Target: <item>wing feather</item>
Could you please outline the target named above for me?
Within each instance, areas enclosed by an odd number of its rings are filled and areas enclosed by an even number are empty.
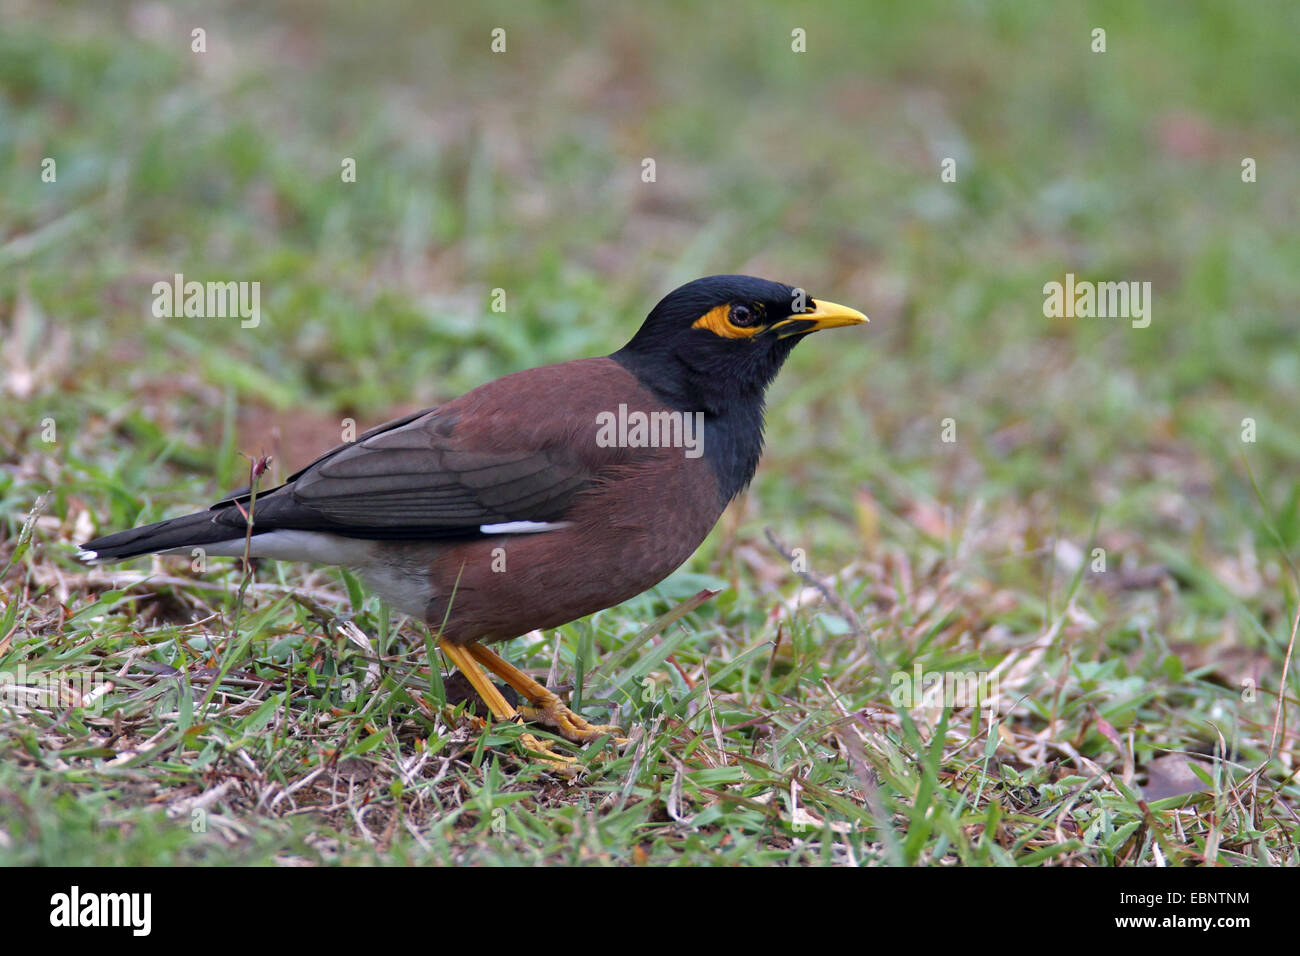
[[[284,485],[258,495],[254,513],[257,532],[279,528],[327,531],[363,538],[416,540],[480,535],[481,525],[562,522],[575,496],[602,479],[604,469],[625,459],[624,451],[595,447],[594,428],[586,435],[574,430],[573,421],[594,421],[603,404],[593,391],[574,388],[577,369],[618,389],[628,388],[628,373],[607,360],[599,359],[553,366],[505,377],[444,406],[409,415],[364,433],[355,443],[338,446],[289,478]],[[216,521],[242,527],[247,493],[238,493],[214,505]],[[534,414],[535,408],[567,408],[567,414]]]

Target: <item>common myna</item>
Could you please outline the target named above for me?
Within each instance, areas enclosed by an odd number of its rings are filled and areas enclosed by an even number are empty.
[[[250,556],[343,565],[353,569],[393,607],[423,620],[498,720],[519,716],[479,666],[488,668],[531,703],[521,712],[579,743],[615,729],[590,724],[537,682],[484,645],[569,622],[624,601],[656,585],[694,553],[732,499],[751,481],[762,451],[764,392],[795,345],[809,332],[868,321],[863,314],[780,283],[739,275],[720,275],[689,282],[660,301],[628,344],[614,353],[510,374],[435,408],[388,422],[325,454],[272,490],[234,493],[206,510],[86,542],[81,559],[95,563],[202,548],[210,556],[242,556],[251,518]]]

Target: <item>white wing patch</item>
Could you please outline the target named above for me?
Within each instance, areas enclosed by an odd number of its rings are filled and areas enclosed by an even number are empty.
[[[570,522],[549,522],[513,521],[493,524],[484,524],[479,527],[480,532],[484,534],[509,534],[546,532],[565,528],[569,526]]]

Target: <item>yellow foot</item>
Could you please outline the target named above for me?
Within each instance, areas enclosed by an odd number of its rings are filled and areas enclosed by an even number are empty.
[[[518,711],[525,719],[542,723],[554,729],[562,736],[572,742],[582,744],[588,743],[606,734],[612,734],[619,745],[628,743],[617,726],[592,724],[568,708],[555,695],[550,695],[548,699],[541,702],[540,706],[521,706]]]
[[[518,721],[518,714],[505,699],[499,690],[489,679],[467,650],[461,647],[443,642],[442,650],[454,662],[470,683],[493,716],[502,721]],[[572,772],[577,762],[575,758],[551,752],[551,743],[545,743],[525,731],[521,736],[521,742],[525,750],[557,770]]]
[[[576,758],[553,751],[554,744],[552,741],[542,740],[530,733],[524,731],[519,738],[519,742],[525,753],[543,763],[550,764],[555,769],[573,773],[578,762]],[[490,727],[489,722],[482,718],[471,715],[469,719],[479,732],[487,732]]]
[[[520,737],[520,743],[528,754],[544,763],[549,764],[555,769],[573,773],[577,768],[577,759],[570,756],[553,752],[553,743],[539,739],[530,733],[525,732]]]
[[[616,742],[621,745],[629,742],[620,735],[618,727],[611,725],[593,725],[564,705],[556,695],[528,675],[480,644],[472,643],[456,653],[465,653],[500,677],[531,704],[527,706],[520,706],[517,711],[527,719],[543,723],[558,731],[561,736],[574,743],[585,744],[605,734],[614,734]]]

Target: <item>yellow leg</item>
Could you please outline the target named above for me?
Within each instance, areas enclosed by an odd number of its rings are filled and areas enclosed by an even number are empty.
[[[612,725],[593,725],[564,705],[557,696],[531,677],[481,644],[471,643],[463,649],[476,660],[499,677],[532,704],[528,707],[521,707],[520,712],[526,719],[538,721],[554,728],[567,739],[576,743],[587,743],[605,734],[614,734],[617,742],[626,743],[626,739],[618,735],[619,728]]]
[[[464,675],[494,716],[501,721],[519,721],[519,715],[483,671],[467,648],[442,640],[440,647],[444,653]],[[561,764],[574,763],[574,758],[552,753],[549,743],[544,743],[531,734],[525,732],[520,738],[525,748],[544,756],[548,760]]]

